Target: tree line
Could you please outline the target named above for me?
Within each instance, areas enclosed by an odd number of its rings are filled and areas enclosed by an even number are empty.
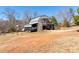
[[[0,19],[0,33],[5,33],[14,32],[21,31],[21,30],[25,24],[28,24],[32,18],[34,18],[41,15],[38,14],[38,12],[34,12],[33,15],[31,12],[26,10],[24,11],[22,19],[20,20],[17,19],[18,14],[17,13],[15,10],[10,8],[6,8],[3,13],[2,11],[1,14],[5,15],[7,18],[7,20]],[[69,26],[79,25],[79,6],[76,11],[77,11],[77,14],[75,14],[75,12],[72,8],[68,8],[68,9],[63,11],[63,12],[60,11],[57,17],[59,18],[57,18],[54,16],[50,17],[52,22],[55,26],[59,28],[62,27],[71,27]],[[60,21],[57,19],[63,20],[59,22]]]
[[[72,8],[68,8],[67,10],[64,10],[64,12],[60,12],[59,16],[60,17],[58,18],[63,20],[61,22],[57,21],[56,17],[52,16],[51,20],[53,20],[51,21],[59,27],[65,27],[78,26],[79,24],[79,6],[75,12]]]

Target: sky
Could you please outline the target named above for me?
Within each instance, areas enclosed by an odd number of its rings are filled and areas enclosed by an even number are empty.
[[[37,12],[39,15],[47,15],[48,16],[51,17],[51,16],[54,16],[57,17],[58,13],[69,8],[71,8],[75,11],[76,11],[76,10],[78,7],[77,6],[0,6],[0,13],[5,11],[6,8],[10,8],[15,10],[19,16],[18,16],[18,18],[22,18],[23,17],[23,14],[25,10],[29,10],[29,12],[34,13],[34,12]],[[0,14],[0,19],[4,18],[3,19],[6,19],[6,16],[2,14]],[[76,13],[76,12],[75,12]],[[19,17],[20,16],[20,17]]]

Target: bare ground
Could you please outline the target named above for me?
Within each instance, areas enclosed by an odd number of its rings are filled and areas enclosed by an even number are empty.
[[[61,52],[59,53],[66,52],[79,52],[79,32],[75,31],[78,29],[79,29],[79,27],[70,27],[72,28],[68,28],[61,30],[55,30],[45,31],[30,33],[25,32],[15,33],[11,33],[3,35],[0,35],[0,52],[25,52],[23,53],[28,52],[35,52],[33,53],[38,52],[36,53],[40,52],[38,53],[45,52],[51,52],[49,53],[56,52]]]

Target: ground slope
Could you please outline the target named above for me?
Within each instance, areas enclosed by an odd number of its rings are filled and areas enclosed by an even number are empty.
[[[20,33],[13,33],[2,35],[0,37],[0,52],[79,52],[79,32],[75,31],[79,28],[77,27],[72,27],[74,28],[70,28],[61,30],[56,30],[46,31],[31,33],[24,32]]]

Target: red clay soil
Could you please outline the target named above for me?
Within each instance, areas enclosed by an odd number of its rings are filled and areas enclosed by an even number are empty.
[[[54,41],[54,40],[58,40],[59,38],[62,38],[62,37],[67,37],[67,36],[74,36],[74,35],[78,35],[78,33],[74,31],[69,31],[69,32],[53,32],[53,31],[48,31],[48,32],[37,32],[37,33],[30,33],[30,34],[26,33],[26,35],[20,36],[20,37],[12,38],[12,39],[10,39],[11,40],[5,43],[0,45],[0,52],[14,52],[14,53],[19,52],[20,53],[20,52],[24,52],[25,53],[25,52],[48,52],[50,50],[51,46],[49,46],[49,43],[51,43],[52,41]],[[30,35],[30,34],[32,34]],[[29,35],[27,36],[27,35]]]

